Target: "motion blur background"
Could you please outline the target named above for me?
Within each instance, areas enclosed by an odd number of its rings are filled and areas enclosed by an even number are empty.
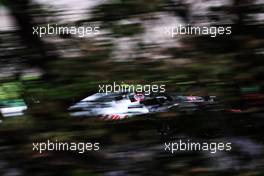
[[[63,175],[67,176],[104,175],[110,176],[133,175],[229,175],[259,176],[264,174],[263,139],[263,107],[264,103],[263,84],[264,68],[263,61],[264,47],[263,32],[264,13],[262,0],[108,0],[76,0],[0,0],[0,96],[1,106],[11,101],[27,103],[28,109],[23,116],[2,119],[0,125],[0,175],[8,176],[31,175]],[[184,115],[180,114],[157,114],[154,118],[160,123],[169,116],[173,116],[176,132],[172,138],[160,136],[152,121],[147,121],[147,117],[133,118],[120,122],[106,122],[93,119],[73,119],[66,110],[71,104],[97,91],[99,84],[110,83],[117,81],[152,84],[166,84],[166,90],[184,95],[217,95],[223,105],[243,111],[238,116],[203,114]],[[178,138],[212,140],[205,134],[208,127],[224,133],[213,139],[233,143],[233,152],[216,154],[193,152],[187,152],[171,155],[162,151],[164,142]],[[72,152],[50,152],[40,155],[32,150],[32,142],[47,140],[92,141],[101,143],[101,151],[79,154]],[[40,38],[32,33],[32,26],[44,26],[48,24],[79,26],[91,24],[100,26],[100,35],[81,38],[71,35],[54,35]],[[232,26],[232,35],[214,37],[199,35],[181,35],[174,38],[164,35],[164,28],[177,24],[199,26]]]

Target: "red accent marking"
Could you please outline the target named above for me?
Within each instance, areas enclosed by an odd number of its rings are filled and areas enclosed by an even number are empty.
[[[137,101],[142,101],[146,98],[145,97],[143,93],[138,93],[134,95],[134,99]]]
[[[236,113],[238,113],[243,112],[239,109],[228,109],[228,111]]]

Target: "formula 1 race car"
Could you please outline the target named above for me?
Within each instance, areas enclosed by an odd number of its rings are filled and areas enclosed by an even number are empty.
[[[118,120],[127,118],[132,116],[146,114],[161,112],[165,112],[174,110],[179,111],[194,111],[203,109],[210,110],[210,107],[217,104],[214,96],[203,97],[197,96],[176,96],[161,94],[157,93],[148,95],[141,93],[119,92],[121,93],[97,93],[84,99],[77,103],[69,107],[70,115],[74,117],[93,117],[98,116],[105,120]]]

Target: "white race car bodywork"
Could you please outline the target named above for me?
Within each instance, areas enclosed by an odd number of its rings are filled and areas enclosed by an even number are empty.
[[[74,117],[83,116],[98,116],[114,118],[118,118],[120,119],[128,117],[132,115],[137,115],[149,113],[149,110],[144,106],[139,103],[139,101],[131,102],[128,98],[124,97],[120,100],[112,100],[104,102],[105,101],[97,101],[101,98],[108,98],[108,95],[103,93],[98,93],[84,99],[70,107],[69,110],[80,109],[81,111],[70,112],[71,116],[76,116]]]

